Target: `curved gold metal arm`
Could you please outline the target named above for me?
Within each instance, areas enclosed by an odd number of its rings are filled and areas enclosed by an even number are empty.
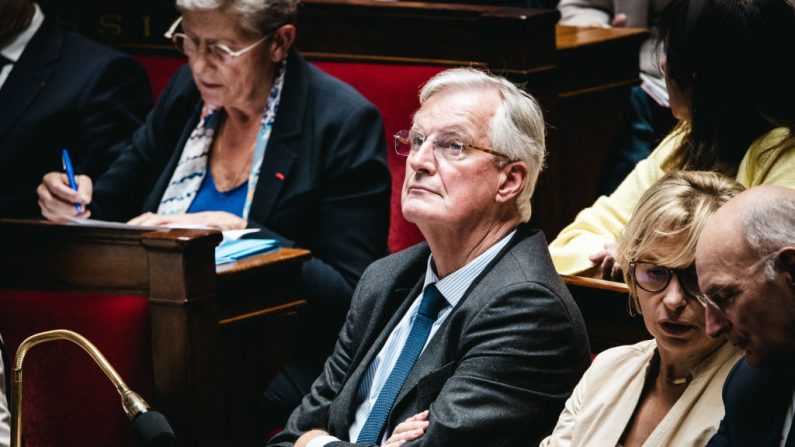
[[[136,414],[148,411],[149,405],[138,394],[130,390],[120,376],[96,347],[84,337],[70,330],[58,329],[35,334],[25,339],[20,345],[15,356],[12,374],[12,388],[11,393],[13,405],[11,435],[12,447],[21,447],[22,401],[22,368],[25,355],[33,346],[55,340],[70,340],[84,349],[95,361],[114,385],[122,398],[122,404],[127,415],[131,420]]]

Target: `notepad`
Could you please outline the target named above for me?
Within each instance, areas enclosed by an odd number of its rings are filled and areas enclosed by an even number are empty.
[[[247,257],[275,250],[279,248],[279,242],[274,239],[239,239],[237,240],[229,240],[224,242],[216,248],[215,255],[216,265],[219,265],[231,262]]]

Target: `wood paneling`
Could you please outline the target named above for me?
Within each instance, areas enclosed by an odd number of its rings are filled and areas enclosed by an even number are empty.
[[[95,228],[78,225],[60,225],[44,222],[3,220],[0,226],[5,242],[1,255],[2,289],[97,292],[110,295],[129,294],[148,297],[150,302],[152,357],[155,398],[153,405],[167,416],[184,446],[253,445],[256,438],[251,409],[257,395],[284,364],[291,349],[296,315],[306,303],[299,292],[301,263],[309,257],[309,251],[287,248],[217,267],[214,261],[214,249],[221,239],[220,232],[209,230],[148,230]]]

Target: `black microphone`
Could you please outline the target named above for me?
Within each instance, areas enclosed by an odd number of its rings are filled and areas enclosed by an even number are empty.
[[[132,419],[133,428],[143,445],[149,447],[175,447],[178,445],[176,437],[169,423],[163,414],[152,410],[143,412],[139,412]]]

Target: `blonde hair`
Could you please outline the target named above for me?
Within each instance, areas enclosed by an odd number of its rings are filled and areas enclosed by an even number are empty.
[[[637,301],[637,287],[630,269],[630,263],[645,260],[673,268],[685,268],[694,264],[696,244],[704,224],[713,213],[730,199],[744,190],[743,186],[734,180],[714,172],[700,171],[678,171],[665,175],[645,192],[639,201],[619,240],[617,248],[617,261],[625,274],[631,297],[630,310],[640,313],[640,307]],[[654,259],[648,259],[649,254],[664,244],[673,242],[679,245],[677,249],[668,253],[660,254],[658,250]]]

